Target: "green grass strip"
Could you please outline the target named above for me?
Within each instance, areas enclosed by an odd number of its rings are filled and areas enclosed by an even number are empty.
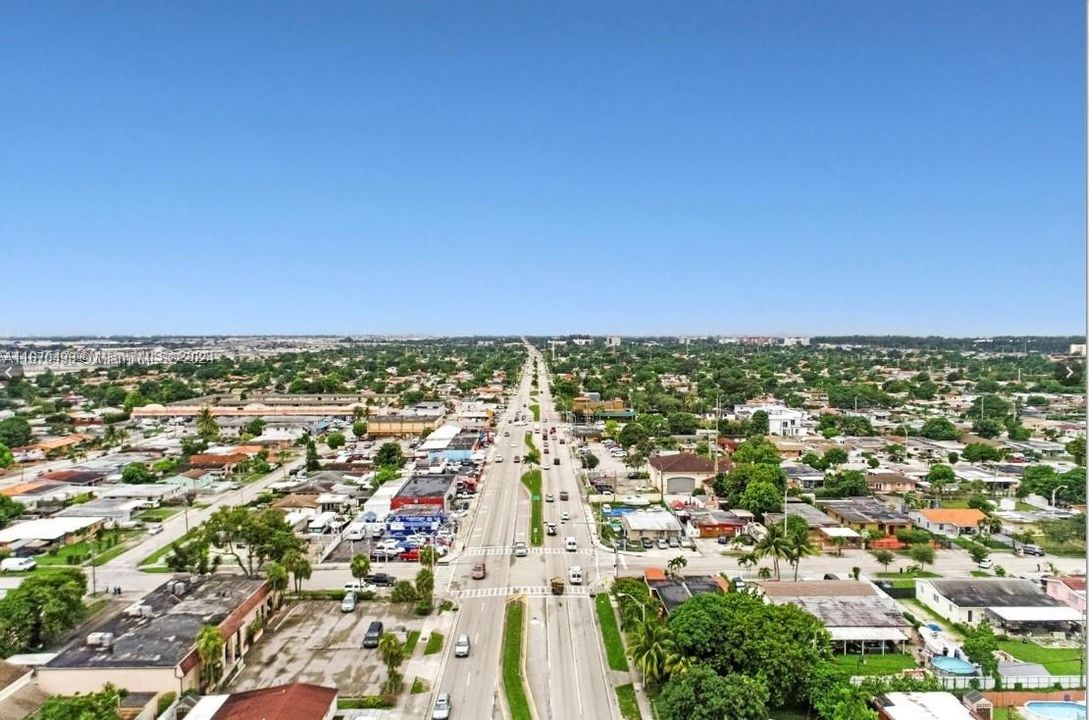
[[[424,654],[429,655],[438,653],[442,648],[444,640],[444,637],[441,633],[433,631],[430,635],[424,649]]]
[[[543,537],[542,522],[543,508],[541,470],[532,470],[522,475],[521,480],[524,486],[529,490],[531,506],[530,529],[529,541],[532,546],[539,546],[543,544]]]
[[[616,692],[621,715],[624,720],[642,720],[642,716],[637,701],[633,685],[630,683],[616,687]]]
[[[502,676],[505,695],[512,720],[532,720],[532,716],[521,667],[524,625],[523,621],[525,606],[521,600],[507,603],[504,628],[502,651]]]
[[[608,665],[611,670],[627,672],[629,668],[622,639],[617,622],[616,616],[607,593],[600,593],[595,598],[596,610],[606,651]]]

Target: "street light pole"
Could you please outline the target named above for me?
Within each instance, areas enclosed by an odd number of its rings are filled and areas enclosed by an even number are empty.
[[[633,596],[627,593],[616,593],[616,597],[627,597],[631,599],[640,608],[642,615],[642,621],[645,625],[646,621],[646,606]]]

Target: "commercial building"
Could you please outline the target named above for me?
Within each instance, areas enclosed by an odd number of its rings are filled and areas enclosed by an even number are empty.
[[[228,677],[255,639],[255,634],[246,631],[256,619],[264,620],[272,610],[273,597],[266,582],[235,575],[214,575],[193,584],[183,581],[168,581],[84,638],[76,640],[38,670],[38,684],[47,693],[67,695],[100,691],[107,683],[131,692],[178,693],[200,689],[200,660],[195,647],[196,637],[207,624],[217,627],[223,639],[222,676]]]
[[[715,474],[714,463],[706,457],[690,453],[678,453],[652,457],[649,462],[651,484],[666,495],[690,495],[705,482],[713,480]]]
[[[624,535],[630,541],[639,541],[645,538],[653,540],[675,538],[680,539],[682,532],[682,528],[676,517],[664,510],[656,511],[637,511],[628,513],[622,516],[620,521]]]
[[[392,498],[390,502],[391,509],[395,509],[410,505],[430,505],[437,506],[444,511],[448,510],[456,494],[456,477],[453,473],[429,475],[412,475]]]
[[[430,432],[436,429],[441,422],[442,416],[407,414],[386,414],[369,417],[367,432],[371,437],[404,437],[417,436],[425,432]]]

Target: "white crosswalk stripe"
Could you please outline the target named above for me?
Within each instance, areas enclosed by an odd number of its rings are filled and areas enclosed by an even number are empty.
[[[474,588],[452,592],[451,596],[456,599],[468,599],[511,596],[510,595],[543,596],[552,595],[550,586],[513,586],[511,587]],[[563,596],[589,597],[589,589],[585,586],[568,585]]]
[[[486,547],[478,547],[468,548],[463,551],[461,555],[470,556],[492,556],[513,555],[513,551],[510,547],[502,546],[488,546]],[[528,548],[528,555],[541,555],[564,554],[576,555],[583,554],[591,554],[588,552],[578,551],[569,553],[563,548],[550,547],[546,548]]]

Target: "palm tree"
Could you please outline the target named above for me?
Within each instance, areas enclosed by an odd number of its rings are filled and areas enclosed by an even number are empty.
[[[272,561],[265,566],[266,578],[270,588],[277,600],[278,607],[283,591],[288,587],[288,573],[283,564]]]
[[[215,687],[222,675],[223,667],[223,656],[224,640],[217,626],[211,625],[205,625],[201,630],[195,641],[197,653],[201,663],[200,674],[202,689],[209,689]]]
[[[370,574],[371,566],[371,561],[367,555],[357,554],[352,557],[350,564],[350,570],[352,577],[360,581],[365,577]]]
[[[640,669],[645,683],[654,684],[667,676],[666,661],[677,651],[667,626],[654,618],[649,618],[645,621],[638,622],[628,634],[628,652],[633,661]]]
[[[394,695],[400,691],[402,685],[401,678],[397,670],[405,658],[404,645],[393,633],[385,632],[380,637],[378,646],[379,654],[388,671],[388,678],[383,688],[385,694]]]
[[[803,531],[792,533],[788,535],[788,552],[786,557],[789,562],[794,568],[794,581],[798,581],[798,574],[801,559],[808,556],[818,555],[819,549],[812,541],[808,533]],[[839,541],[843,538],[835,538]]]
[[[206,441],[214,440],[219,435],[219,428],[213,416],[209,407],[205,406],[199,412],[197,416],[196,425],[199,436]]]
[[[758,571],[757,574],[760,579],[765,580],[770,579],[772,573],[770,569],[765,566],[761,566]]]
[[[296,551],[292,551],[285,555],[282,563],[286,570],[293,575],[295,592],[297,593],[301,591],[302,581],[309,579],[312,573],[312,568],[309,560],[300,553]]]
[[[667,568],[670,576],[676,577],[679,574],[680,570],[687,566],[687,559],[683,556],[676,556],[667,563]]]
[[[751,569],[757,565],[759,559],[753,551],[742,555],[737,558],[737,562],[740,567],[744,569]]]
[[[437,552],[435,547],[430,545],[425,545],[419,548],[418,557],[420,564],[429,569],[434,567],[437,557]]]
[[[774,573],[776,580],[781,579],[780,568],[780,560],[789,557],[791,545],[791,540],[780,524],[775,524],[768,527],[765,535],[754,546],[753,554],[759,559],[771,557],[773,561]]]

